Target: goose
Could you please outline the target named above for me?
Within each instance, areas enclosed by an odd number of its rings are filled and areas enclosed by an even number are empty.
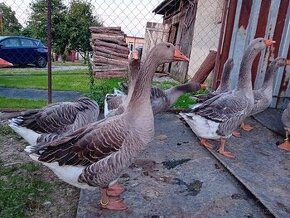
[[[151,87],[151,94],[150,98],[154,116],[155,115],[170,108],[176,101],[179,97],[185,93],[188,93],[198,91],[199,89],[206,88],[206,84],[200,84],[193,81],[184,84],[178,85],[167,90],[163,90],[157,87]],[[107,98],[107,105],[111,104],[111,112],[106,113],[105,117],[112,116],[119,114],[123,112],[126,105],[125,101],[126,97],[122,96],[118,96],[109,96],[112,98]],[[138,75],[138,71],[140,66],[140,60],[137,52],[134,52],[129,60],[129,72],[128,76],[129,80],[128,89],[130,92],[130,87],[134,86],[135,82],[136,75]]]
[[[206,101],[197,107],[193,109],[188,113],[180,113],[196,135],[201,138],[201,144],[209,148],[214,147],[206,139],[211,139],[220,140],[220,145],[218,152],[223,155],[230,158],[234,158],[234,155],[230,152],[225,150],[226,139],[230,137],[232,133],[250,113],[254,104],[254,100],[251,81],[251,69],[254,59],[260,51],[273,44],[274,41],[261,38],[256,38],[249,44],[244,53],[240,67],[239,78],[237,86],[235,89],[228,92],[222,93]]]
[[[282,122],[286,133],[285,134],[285,139],[284,143],[280,144],[278,147],[284,150],[289,151],[290,151],[290,145],[288,135],[289,137],[290,127],[290,103],[288,103],[287,108],[283,111],[281,119]]]
[[[145,61],[141,67],[133,89],[128,96],[128,104],[125,110],[122,114],[110,117],[83,127],[68,135],[58,140],[34,146],[27,146],[25,150],[27,151],[32,159],[41,163],[50,168],[59,178],[68,183],[77,187],[92,190],[99,188],[101,189],[101,207],[113,210],[123,210],[127,209],[127,205],[119,197],[124,190],[122,186],[117,184],[117,180],[121,174],[148,145],[154,135],[154,119],[150,99],[150,95],[151,85],[155,71],[160,64],[176,61],[188,61],[190,60],[170,43],[159,43],[149,52]]]
[[[263,111],[269,107],[272,101],[273,85],[274,76],[279,67],[285,66],[286,65],[290,65],[290,60],[280,57],[279,57],[272,61],[269,65],[267,71],[266,71],[262,87],[260,89],[254,90],[253,89],[254,99],[254,106],[250,114],[248,115],[251,116],[257,114]],[[252,130],[253,128],[251,125],[242,123],[241,127],[246,130]]]
[[[40,109],[27,110],[20,115],[13,118],[9,120],[9,125],[13,130],[27,141],[31,145],[35,145],[41,142],[48,142],[54,140],[74,131],[79,128],[96,121],[99,115],[99,107],[97,103],[93,100],[89,98],[85,97],[80,97],[77,101],[73,102],[61,102],[52,104]]]
[[[105,97],[104,110],[104,114],[105,118],[123,113],[126,106],[126,101],[127,95],[123,92],[118,90],[117,92],[115,89],[114,94],[107,94]],[[128,91],[132,90],[140,68],[140,53],[136,50],[129,52],[128,59],[129,59],[128,70]]]
[[[225,92],[230,91],[230,74],[232,70],[234,63],[233,59],[231,58],[230,58],[225,62],[222,74],[221,81],[218,87],[214,92],[203,95],[193,97],[197,100],[197,103],[201,103],[215,96]]]
[[[175,103],[180,96],[186,93],[189,93],[197,91],[200,89],[202,89],[206,88],[206,84],[200,84],[196,82],[192,81],[185,84],[178,85],[173,87],[166,90],[163,90],[157,87],[152,87],[151,90],[151,102],[154,115],[167,110]]]

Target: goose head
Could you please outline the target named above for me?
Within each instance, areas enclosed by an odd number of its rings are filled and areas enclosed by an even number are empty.
[[[257,38],[251,41],[249,45],[248,44],[248,48],[251,52],[250,51],[250,56],[256,56],[259,52],[267,47],[268,47],[275,43],[276,42],[270,39],[267,39],[259,37],[260,38]],[[247,53],[246,51],[245,53]]]
[[[189,60],[184,54],[171,43],[168,43],[165,42],[157,44],[153,49],[152,48],[149,55],[153,56],[154,59],[155,57],[155,61],[159,62],[159,64],[169,63],[175,61],[186,61],[188,62]]]
[[[286,65],[290,65],[290,60],[285,59],[287,58],[282,58],[280,57],[278,58],[277,58],[273,61],[277,67],[281,67]]]

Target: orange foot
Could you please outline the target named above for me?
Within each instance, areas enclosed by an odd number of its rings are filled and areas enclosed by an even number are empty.
[[[102,199],[101,199],[100,203],[102,208],[112,210],[124,210],[128,209],[127,205],[124,202],[124,201],[118,198],[119,199],[111,198],[107,198],[106,201]]]
[[[207,139],[203,139],[203,137],[200,141],[200,143],[206,147],[207,148],[212,149],[213,147],[213,145],[208,142]]]
[[[240,138],[241,136],[240,132],[238,131],[233,131],[232,134],[234,137]]]
[[[250,131],[254,129],[255,128],[250,125],[251,124],[246,124],[242,123],[240,127],[244,130],[246,131]]]
[[[232,153],[228,151],[224,151],[224,149],[218,149],[218,152],[226,157],[231,158],[235,158],[235,157]]]
[[[278,146],[278,147],[287,151],[290,151],[290,142],[288,140],[284,140],[286,141]]]
[[[124,190],[124,187],[117,183],[111,186],[107,189],[106,190],[107,195],[110,196],[115,196],[115,197],[120,195],[120,194],[124,192],[125,188]]]

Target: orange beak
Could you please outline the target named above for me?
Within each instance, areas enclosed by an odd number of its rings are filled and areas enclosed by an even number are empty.
[[[290,60],[287,60],[286,63],[286,65],[290,65]]]
[[[189,61],[189,60],[180,50],[176,48],[175,51],[174,56],[174,60],[179,61]]]
[[[270,39],[264,39],[264,41],[266,45],[266,46],[270,46],[275,43],[277,42]]]
[[[13,66],[13,64],[5,60],[0,58],[0,67],[8,67]]]
[[[205,89],[209,86],[205,83],[201,83],[203,84],[200,84],[201,89]]]

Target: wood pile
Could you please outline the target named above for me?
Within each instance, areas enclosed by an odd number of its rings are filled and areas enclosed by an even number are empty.
[[[90,27],[91,37],[91,44],[93,51],[93,57],[92,61],[94,73],[97,78],[125,77],[128,65],[128,57],[129,51],[128,46],[125,40],[126,35],[121,29],[121,27]]]

